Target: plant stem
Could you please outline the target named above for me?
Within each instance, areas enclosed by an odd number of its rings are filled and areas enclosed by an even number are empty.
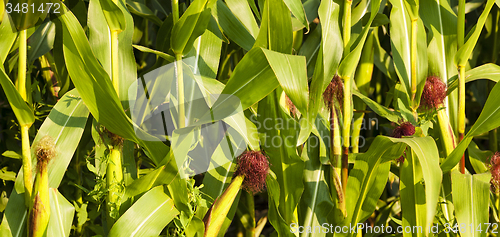
[[[83,177],[81,166],[81,149],[82,148],[78,147],[75,153],[75,163],[74,167],[78,178],[77,179],[77,184],[81,187],[83,183],[82,180],[82,175]],[[76,202],[80,208],[81,208],[83,204],[83,200],[82,189],[77,187],[75,197]],[[83,226],[78,223],[75,227],[75,230],[77,234],[77,236],[82,236]]]
[[[27,61],[27,30],[21,30],[19,34],[19,51],[18,72],[18,90],[21,96],[24,100],[24,101],[28,102],[27,85],[27,79],[26,75],[27,69],[26,65]]]
[[[29,136],[29,126],[25,125],[21,126],[21,130],[22,150],[23,174],[24,182],[25,196],[26,204],[29,208],[30,204],[30,201],[32,193],[33,183],[32,177],[31,156],[31,152]]]
[[[343,24],[344,22],[343,29],[343,33],[344,53],[344,58],[350,52],[350,48],[348,47],[350,39],[351,29],[351,10],[352,0],[344,0],[343,18]]]
[[[119,62],[118,35],[118,31],[114,30],[115,31],[111,31],[111,57],[112,69],[111,67],[112,73],[112,83],[115,90],[118,96],[120,95],[119,90],[120,92],[119,67]]]
[[[500,13],[499,8],[494,8],[497,9],[493,12],[496,20],[494,22],[493,42],[492,57],[491,62],[495,64],[497,60],[498,54],[498,46],[497,48],[498,40],[499,27]],[[491,151],[498,151],[498,144],[497,129],[495,128],[489,132],[489,146]],[[489,94],[496,83],[492,81],[488,81],[488,94]]]
[[[172,8],[173,20],[173,24],[175,24],[179,19],[179,7],[178,0],[172,0]]]
[[[32,194],[33,184],[32,170],[31,161],[31,151],[29,135],[29,131],[30,125],[22,125],[21,128],[22,152],[23,172],[26,206],[30,207],[31,203],[30,199]],[[21,96],[25,102],[29,103],[28,99],[27,86],[27,80],[26,73],[27,69],[26,65],[27,61],[27,30],[21,30],[19,34],[19,50],[18,73],[18,90]]]
[[[351,104],[352,98],[351,92],[352,84],[352,79],[349,77],[345,77],[343,81],[344,81],[344,86],[343,117],[343,123],[342,140],[343,144],[342,151],[342,175],[341,173],[342,180],[342,184],[343,192],[346,193],[347,182],[348,176],[348,158],[350,142],[350,134],[352,114],[352,108]]]
[[[458,22],[457,26],[458,26],[457,33],[457,37],[458,45],[457,43],[458,48],[462,47],[464,45],[465,31],[465,0],[458,0]]]
[[[450,155],[453,150],[454,150],[456,146],[456,142],[454,133],[452,128],[450,124],[449,125],[449,120],[445,110],[441,109],[437,111],[438,123],[440,127],[440,131],[442,139],[446,154],[446,156]]]
[[[243,193],[245,204],[246,204],[249,211],[250,220],[251,224],[250,222],[251,227],[250,228],[246,230],[246,232],[245,236],[254,236],[255,234],[255,207],[254,198],[253,194],[250,193],[246,191]]]
[[[118,212],[120,204],[119,198],[121,190],[121,186],[123,181],[122,154],[122,145],[112,144],[110,148],[109,159],[107,165],[106,175],[106,179],[108,191],[107,201],[108,219],[108,223],[110,227],[118,217],[112,213]],[[112,82],[113,86],[119,98],[120,96],[120,92],[119,49],[118,31],[111,31],[111,58],[112,68],[111,66]]]
[[[179,108],[178,107],[179,113],[179,128],[182,128],[186,126],[185,116],[184,97],[183,68],[182,55],[180,54],[176,54],[176,60],[175,64],[177,79],[177,89],[178,97],[177,97]]]
[[[412,19],[411,24],[411,99],[414,103],[417,90],[417,36],[418,18],[414,19]]]
[[[463,139],[465,130],[465,68],[466,67],[458,65],[459,75],[459,101],[458,110],[459,108],[458,115],[458,125],[459,141],[460,143]],[[463,154],[460,164],[460,170],[463,175],[465,172],[465,158]]]

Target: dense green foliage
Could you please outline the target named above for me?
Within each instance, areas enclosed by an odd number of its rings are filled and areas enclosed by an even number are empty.
[[[466,1],[428,0],[115,0],[0,0],[0,180],[0,236],[388,236],[498,236],[500,197],[500,156],[497,129],[500,125],[500,67],[496,64],[499,53],[500,3],[493,0]],[[365,228],[353,229],[359,223]]]

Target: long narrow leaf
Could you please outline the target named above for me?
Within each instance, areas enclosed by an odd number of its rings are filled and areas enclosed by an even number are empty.
[[[163,188],[161,186],[150,190],[129,208],[116,222],[111,229],[108,236],[112,237],[116,236],[145,237],[159,235],[162,230],[173,218],[179,214],[179,213],[175,207],[172,199],[164,193]]]
[[[467,223],[465,229],[461,226],[460,230],[461,236],[468,237],[482,237],[487,235],[486,229],[489,227],[485,225],[487,224],[489,219],[488,211],[489,207],[490,181],[491,175],[489,172],[475,175],[466,174],[462,174],[457,171],[452,172],[453,203],[455,208],[456,218],[458,223]]]
[[[75,212],[75,207],[56,189],[50,188],[50,197],[51,213],[49,223],[47,229],[47,236],[57,236],[66,237],[70,235],[72,225]]]

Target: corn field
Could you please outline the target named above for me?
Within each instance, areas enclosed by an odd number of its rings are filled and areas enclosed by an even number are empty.
[[[126,236],[233,237],[286,236],[314,237],[333,236],[351,237],[402,236],[476,237],[499,236],[500,186],[499,132],[500,120],[500,67],[497,63],[500,43],[500,1],[489,0],[83,0],[0,0],[0,199],[0,237]]]

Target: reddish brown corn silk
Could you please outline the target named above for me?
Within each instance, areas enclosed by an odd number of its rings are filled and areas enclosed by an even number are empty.
[[[500,192],[500,152],[496,151],[490,158],[490,171],[492,176],[491,178],[491,182],[492,188],[496,193]]]
[[[436,76],[429,76],[426,81],[422,95],[422,102],[421,106],[426,109],[437,109],[442,105],[447,93],[447,91],[446,84],[440,80],[440,78]]]
[[[264,190],[266,178],[269,171],[269,163],[266,155],[259,151],[247,151],[238,157],[238,166],[236,171],[234,175],[236,176],[241,175],[245,176],[243,183],[243,187],[248,191],[255,194],[260,192]]]
[[[338,75],[335,75],[323,94],[324,99],[325,103],[328,107],[328,108],[332,108],[332,104],[333,106],[335,101],[337,101],[338,102],[340,106],[342,106],[343,96],[343,83],[341,79]]]
[[[403,123],[394,129],[393,132],[392,136],[396,138],[401,138],[404,136],[410,136],[414,134],[415,132],[415,126],[409,122],[403,122]]]

